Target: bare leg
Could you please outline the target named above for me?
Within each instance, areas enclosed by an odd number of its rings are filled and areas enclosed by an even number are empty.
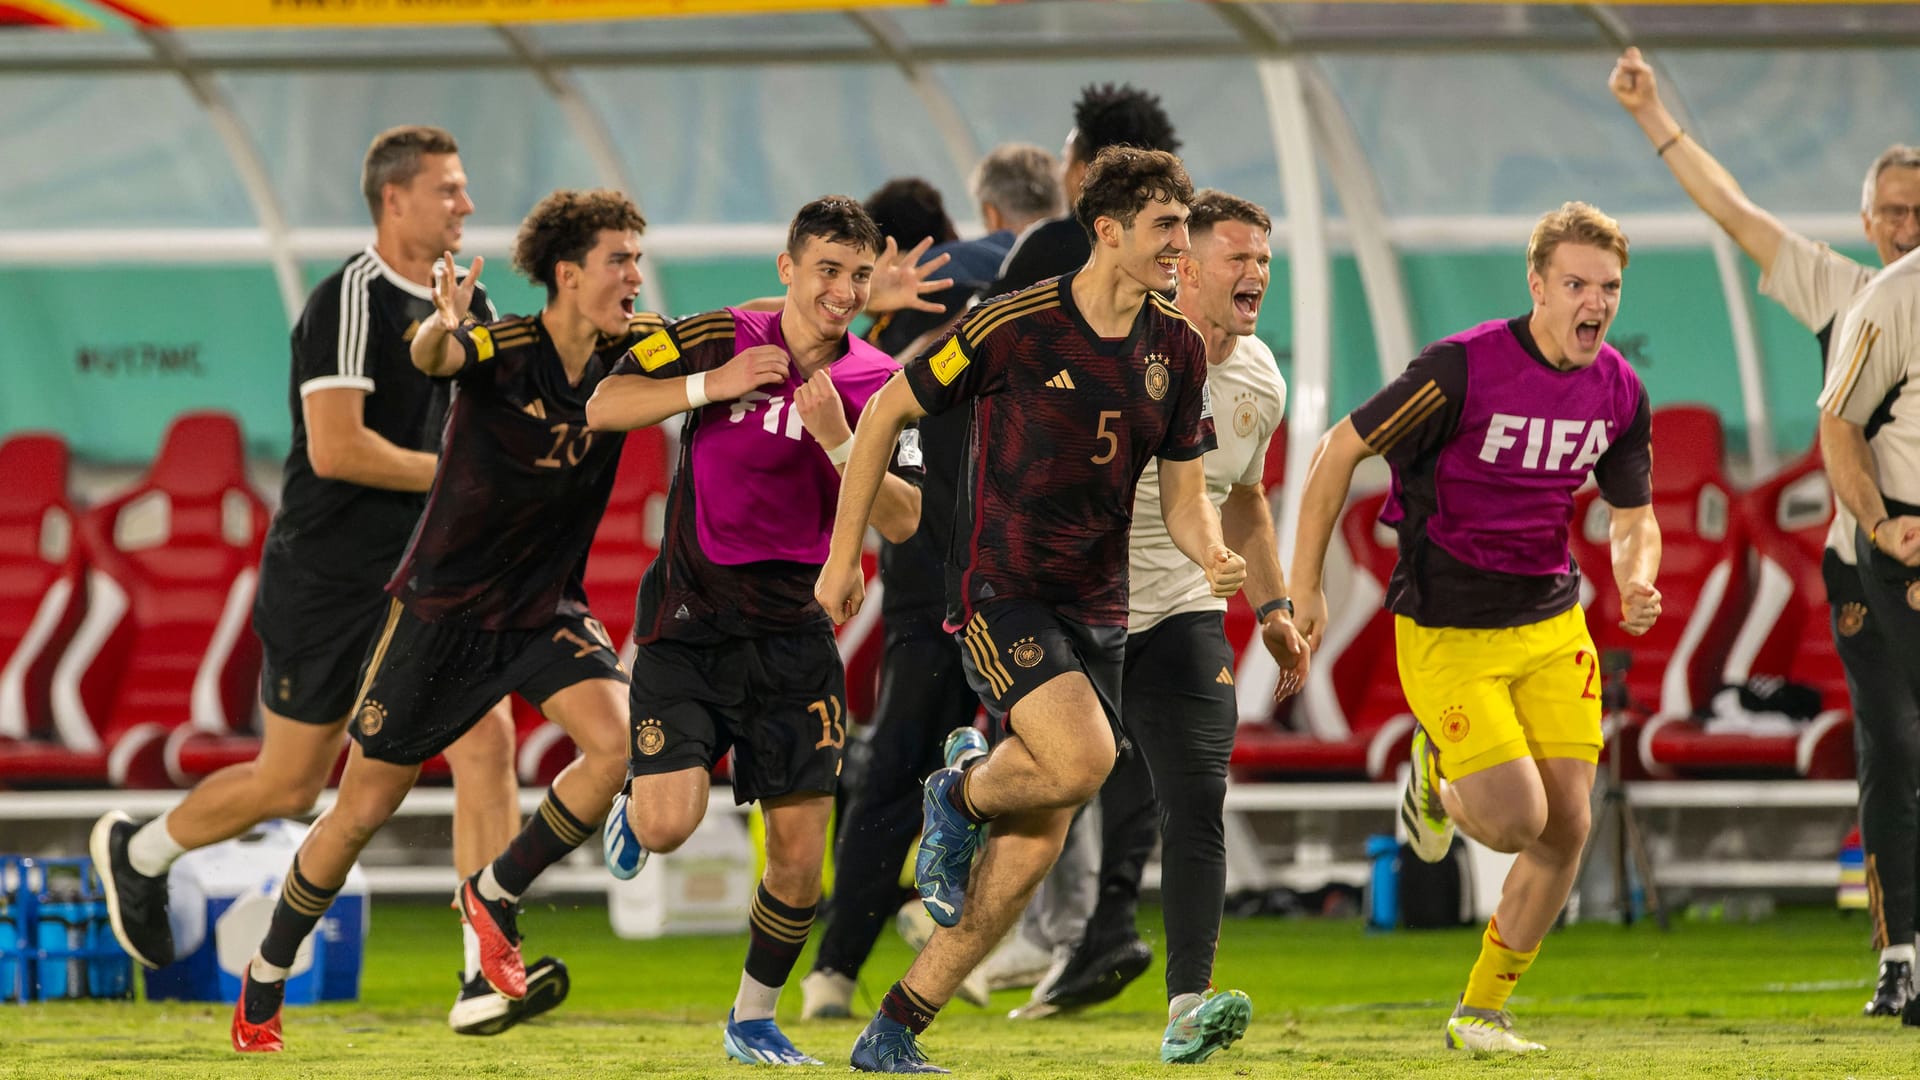
[[[512,839],[521,826],[514,761],[514,728],[509,699],[503,699],[476,725],[444,751],[454,779],[453,862],[457,877],[463,879],[477,872]]]
[[[311,810],[341,751],[345,721],[324,725],[302,723],[263,708],[263,742],[255,760],[226,767],[206,777],[166,815],[165,831],[184,850],[194,850],[238,835],[267,819],[305,815]]]
[[[673,772],[633,777],[627,809],[629,826],[648,851],[662,853],[674,851],[682,845],[703,820],[708,804],[711,777],[708,769],[690,768]]]

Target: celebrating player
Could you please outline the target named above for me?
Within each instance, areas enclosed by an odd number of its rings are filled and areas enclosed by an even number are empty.
[[[1527,248],[1530,315],[1489,322],[1431,344],[1393,381],[1322,438],[1307,479],[1292,571],[1300,629],[1316,646],[1328,620],[1322,574],[1327,546],[1357,463],[1378,453],[1393,467],[1392,495],[1380,519],[1399,533],[1399,554],[1388,588],[1401,682],[1416,720],[1412,770],[1401,810],[1414,852],[1428,862],[1446,856],[1455,826],[1494,850],[1518,854],[1445,1037],[1450,1048],[1524,1053],[1542,1047],[1515,1034],[1505,1004],[1569,895],[1589,826],[1589,798],[1602,739],[1596,651],[1579,604],[1580,576],[1567,547],[1574,492],[1592,475],[1611,507],[1612,566],[1629,634],[1643,634],[1659,616],[1660,535],[1651,505],[1649,400],[1636,374],[1604,339],[1618,309],[1628,240],[1613,220],[1584,203],[1568,203],[1540,218]]]
[[[232,1027],[233,1048],[246,1053],[282,1049],[280,1003],[297,947],[324,913],[358,854],[411,790],[422,763],[458,738],[505,694],[518,691],[564,729],[583,753],[558,776],[533,818],[493,862],[461,883],[456,906],[479,938],[482,975],[509,1000],[527,996],[527,975],[519,953],[515,903],[539,873],[589,838],[625,778],[626,679],[604,630],[589,612],[581,582],[588,548],[612,488],[623,438],[589,430],[584,407],[625,347],[662,324],[656,315],[635,315],[643,218],[624,196],[608,191],[556,191],[526,217],[515,240],[514,265],[549,294],[542,314],[468,326],[467,317],[482,262],[456,285],[450,254],[434,292],[435,309],[412,341],[412,361],[422,372],[456,382],[441,459],[423,516],[388,587],[391,599],[366,658],[350,729],[354,742],[336,801],[316,822],[286,875],[269,930],[246,972]]]
[[[1126,734],[1138,752],[1117,764],[1101,793],[1103,843],[1100,896],[1083,941],[1057,979],[1040,991],[1041,1002],[1056,1009],[1087,1005],[1113,997],[1139,972],[1151,961],[1152,950],[1138,938],[1135,919],[1141,872],[1157,841],[1161,844],[1169,1009],[1160,1055],[1171,1064],[1200,1062],[1243,1035],[1252,1009],[1239,990],[1209,996],[1225,895],[1226,864],[1223,813],[1228,766],[1238,722],[1233,651],[1224,634],[1225,601],[1211,594],[1205,576],[1177,550],[1161,520],[1159,482],[1150,472],[1139,480],[1130,553],[1130,607],[1122,700]],[[1219,509],[1225,540],[1247,559],[1247,598],[1259,616],[1262,640],[1280,666],[1279,699],[1299,690],[1309,665],[1308,649],[1294,627],[1262,477],[1269,442],[1282,421],[1287,388],[1270,349],[1253,334],[1268,281],[1270,218],[1258,205],[1209,188],[1195,193],[1190,221],[1191,249],[1181,261],[1178,308],[1192,320],[1207,343],[1209,393],[1224,422],[1215,424],[1219,447],[1203,456],[1209,498]]]
[[[971,456],[960,486],[949,575],[949,626],[962,641],[969,681],[1009,731],[992,753],[935,773],[927,781],[916,883],[938,929],[854,1045],[851,1064],[865,1071],[933,1072],[915,1041],[975,965],[998,943],[1054,860],[1076,809],[1100,789],[1119,747],[1119,695],[1128,610],[1127,544],[1137,480],[1150,459],[1158,457],[1165,523],[1179,550],[1204,570],[1213,596],[1231,596],[1245,576],[1245,563],[1224,544],[1200,457],[1215,441],[1207,403],[1205,342],[1161,293],[1176,286],[1178,260],[1187,248],[1191,184],[1177,157],[1163,152],[1113,147],[1093,161],[1076,209],[1094,244],[1084,269],[975,309],[941,345],[887,384],[871,403],[843,488],[828,558],[815,592],[836,622],[854,616],[864,599],[859,552],[894,433],[908,420],[967,404],[972,409]],[[984,840],[978,874],[969,874]]]
[[[848,331],[866,302],[881,243],[879,231],[857,202],[836,195],[811,202],[795,216],[777,268],[788,293],[778,314],[731,308],[683,319],[636,344],[593,398],[588,415],[595,430],[630,431],[690,410],[668,506],[663,549],[642,579],[635,622],[638,647],[632,686],[631,785],[605,818],[606,858],[614,875],[631,879],[651,852],[671,852],[687,841],[706,813],[712,768],[732,749],[732,780],[737,803],[761,802],[767,826],[767,867],[751,903],[749,951],[722,1043],[729,1057],[750,1064],[820,1064],[794,1046],[774,1022],[776,1001],[810,933],[819,897],[830,815],[846,737],[845,675],[830,624],[811,592],[826,555],[842,468],[867,435],[853,426],[872,396],[900,366]],[[912,536],[920,517],[918,487],[896,474],[880,482],[876,528],[895,543]],[[900,435],[888,429],[878,453],[905,476],[921,470],[917,430]]]
[[[433,312],[432,269],[442,253],[459,251],[463,220],[474,211],[454,138],[439,127],[392,128],[375,137],[362,164],[362,190],[375,223],[375,241],[314,289],[292,336],[292,446],[286,461],[281,504],[265,541],[252,623],[265,651],[261,680],[262,742],[257,758],[209,775],[175,807],[141,826],[117,810],[100,818],[90,847],[109,897],[110,922],[123,948],[143,965],[158,968],[174,961],[167,905],[167,869],[181,854],[243,833],[263,820],[308,813],[338,758],[370,632],[387,604],[381,589],[404,550],[433,480],[448,388],[413,368],[407,334]],[[460,878],[478,871],[519,829],[511,718],[503,702],[444,750],[455,779],[453,859]],[[463,985],[449,1018],[456,1032],[491,1035],[565,996],[565,965],[546,957],[534,969],[543,991],[517,1003],[494,993],[478,970],[478,941],[468,929]],[[489,319],[493,311],[476,281],[471,303]]]

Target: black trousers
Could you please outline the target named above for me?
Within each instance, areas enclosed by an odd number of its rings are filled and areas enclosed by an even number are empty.
[[[830,912],[814,968],[856,977],[889,919],[915,892],[899,883],[904,860],[922,825],[922,779],[942,765],[942,743],[953,728],[971,725],[980,704],[961,668],[960,644],[943,627],[938,615],[920,619],[888,618],[880,692],[867,748],[870,754],[860,786],[852,794],[836,834],[835,883]]]
[[[1134,935],[1141,874],[1156,840],[1161,841],[1161,884],[1167,955],[1166,977],[1169,999],[1182,993],[1202,993],[1210,985],[1224,903],[1226,872],[1223,812],[1228,768],[1237,721],[1232,652],[1224,636],[1224,615],[1218,611],[1178,614],[1128,638],[1122,695],[1123,725],[1136,751],[1120,758],[1101,791],[1102,856],[1099,899],[1089,924],[1084,948],[1100,949]]]
[[[1916,876],[1920,871],[1920,569],[1905,566],[1873,548],[1863,531],[1856,530],[1857,567],[1845,567],[1830,551],[1823,566],[1828,580],[1836,647],[1844,666],[1853,708],[1862,841],[1865,855],[1875,948],[1913,943],[1920,926],[1920,911],[1916,910]]]

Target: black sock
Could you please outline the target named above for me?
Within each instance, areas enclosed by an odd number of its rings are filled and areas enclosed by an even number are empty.
[[[492,865],[494,879],[503,890],[515,896],[525,893],[536,877],[548,867],[559,861],[590,838],[593,828],[581,822],[559,802],[554,792],[550,789],[533,816]]]
[[[251,1024],[262,1024],[268,1022],[281,1007],[284,1000],[285,980],[264,983],[248,975],[243,1002],[243,1010],[246,1021]]]
[[[903,980],[893,983],[882,1000],[880,1012],[907,1027],[917,1035],[924,1032],[937,1015],[938,1007],[930,1004],[922,997],[907,986]]]
[[[300,944],[310,933],[331,904],[342,885],[324,888],[316,885],[304,877],[296,856],[284,882],[280,898],[275,907],[270,926],[260,948],[260,956],[267,964],[281,968],[291,968]]]
[[[972,765],[965,766],[961,781],[947,789],[947,797],[950,805],[972,823],[978,825],[986,824],[992,819],[976,807],[968,794],[972,773]]]
[[[770,893],[763,882],[758,887],[751,906],[749,948],[744,967],[745,973],[763,985],[777,987],[785,984],[808,938],[818,905],[794,907],[781,902]]]

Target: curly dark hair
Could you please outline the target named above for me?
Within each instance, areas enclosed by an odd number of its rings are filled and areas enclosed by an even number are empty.
[[[1108,84],[1085,86],[1074,110],[1075,131],[1072,146],[1081,161],[1091,162],[1108,146],[1125,145],[1176,153],[1181,144],[1158,96],[1127,84]]]
[[[884,237],[891,237],[903,249],[909,249],[928,237],[938,244],[958,240],[957,231],[945,208],[942,193],[926,180],[916,177],[890,179],[867,198],[863,206]]]
[[[1272,229],[1270,216],[1259,205],[1218,189],[1206,188],[1194,192],[1190,203],[1191,215],[1188,222],[1190,231],[1196,234],[1211,229],[1218,223],[1231,220],[1255,227],[1270,233]]]
[[[798,261],[808,238],[819,237],[831,243],[839,243],[880,253],[884,245],[881,231],[860,203],[845,195],[829,195],[812,201],[801,208],[791,223],[787,247],[788,255]]]
[[[624,193],[606,189],[586,190],[558,190],[543,198],[522,221],[513,246],[513,266],[530,281],[545,287],[549,302],[557,295],[556,265],[560,262],[582,263],[605,230],[644,232],[647,223],[637,208]]]
[[[1101,151],[1089,166],[1075,213],[1087,234],[1096,244],[1095,221],[1102,216],[1112,218],[1130,228],[1137,215],[1151,202],[1161,199],[1190,206],[1195,198],[1192,183],[1180,159],[1169,152],[1118,145]]]

